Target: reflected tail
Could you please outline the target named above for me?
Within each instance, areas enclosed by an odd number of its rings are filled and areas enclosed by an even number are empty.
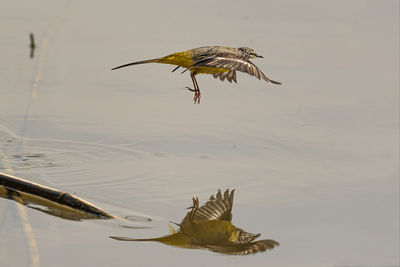
[[[109,236],[110,238],[121,241],[159,241],[160,238],[153,238],[141,239],[137,239],[126,237]]]
[[[178,247],[189,248],[194,246],[190,244],[190,241],[188,237],[181,232],[178,232],[173,234],[156,238],[150,238],[140,239],[125,237],[109,236],[110,238],[121,241],[139,241],[137,242],[146,241],[153,241],[160,242],[165,244],[174,246]]]

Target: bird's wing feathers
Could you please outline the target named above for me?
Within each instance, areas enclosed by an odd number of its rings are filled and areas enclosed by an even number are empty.
[[[225,55],[218,55],[214,56],[208,57],[199,61],[187,69],[195,67],[206,66],[210,67],[230,69],[232,71],[239,71],[247,73],[259,79],[263,79],[268,82],[276,84],[282,84],[279,82],[277,82],[270,79],[253,63],[246,57],[233,57]],[[221,75],[214,75],[215,78],[220,77],[221,80],[225,79],[225,77]],[[230,81],[235,79],[231,77]],[[228,78],[228,74],[226,74],[226,78]]]
[[[228,188],[223,195],[219,189],[214,198],[213,194],[208,201],[202,206],[197,209],[193,217],[193,220],[199,220],[197,221],[206,220],[220,220],[231,221],[232,217],[231,213],[232,209],[234,193],[235,189],[229,192]],[[184,221],[188,219],[190,215],[190,211],[184,219]]]
[[[220,73],[214,73],[213,76],[214,78],[218,78],[219,77],[221,81],[224,81],[225,77],[229,82],[232,82],[232,80],[236,83],[237,83],[236,76],[236,72],[235,70],[231,70],[226,72]]]

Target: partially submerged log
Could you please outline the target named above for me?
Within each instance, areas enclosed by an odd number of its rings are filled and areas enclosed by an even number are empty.
[[[2,173],[0,173],[0,197],[14,200],[31,208],[36,209],[49,214],[66,219],[74,220],[89,219],[111,219],[116,217],[88,202],[74,195],[60,191],[56,189],[45,186],[35,183],[16,177]]]

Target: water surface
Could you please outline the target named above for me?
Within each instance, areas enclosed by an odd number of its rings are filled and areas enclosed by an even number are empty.
[[[0,79],[0,171],[78,195],[113,213],[152,218],[152,222],[139,222],[151,229],[132,229],[104,221],[71,222],[23,207],[10,200],[0,199],[0,266],[52,266],[56,260],[59,266],[154,266],[221,265],[250,266],[399,266],[399,48],[399,1],[256,1],[252,2],[204,1],[194,3],[175,1],[99,3],[94,1],[6,1],[0,12],[1,50]],[[249,231],[263,233],[262,237],[279,241],[280,246],[270,251],[252,256],[223,256],[203,250],[185,250],[156,243],[119,242],[109,239],[109,235],[143,238],[168,234],[168,221],[180,221],[194,195],[203,201],[219,189],[236,189],[234,222]],[[209,76],[199,76],[198,81],[202,91],[202,104],[192,104],[192,94],[184,89],[192,84],[188,74],[171,73],[172,66],[152,64],[111,71],[112,67],[132,61],[152,58],[203,45],[250,46],[265,58],[253,61],[269,78],[283,82],[282,86],[274,86],[238,72],[238,84],[223,83]],[[37,47],[34,58],[30,59],[29,32],[34,32]]]

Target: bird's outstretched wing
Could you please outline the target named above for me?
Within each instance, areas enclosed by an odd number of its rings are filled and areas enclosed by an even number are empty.
[[[236,72],[235,70],[231,70],[221,73],[217,73],[213,74],[213,77],[216,78],[220,78],[221,81],[224,81],[225,77],[229,82],[232,82],[232,80],[236,83],[237,83],[236,76]]]
[[[207,245],[206,247],[210,250],[214,252],[216,252],[224,254],[235,255],[241,255],[254,254],[259,252],[263,252],[267,250],[273,249],[275,246],[279,246],[279,243],[273,240],[260,240],[258,241],[257,241],[245,244],[238,244],[225,246],[211,245]]]
[[[193,220],[201,221],[202,220],[219,220],[232,221],[232,214],[231,214],[233,203],[234,191],[233,189],[230,193],[228,188],[223,195],[219,189],[214,198],[214,194],[210,198],[205,204],[198,208],[196,210],[193,216]],[[182,221],[184,222],[189,219],[191,212],[189,212]]]
[[[264,81],[270,82],[276,84],[281,84],[280,82],[274,81],[270,79],[253,63],[249,59],[245,57],[234,57],[217,55],[215,56],[208,57],[199,61],[187,69],[190,69],[196,67],[204,66],[229,69],[231,70],[244,72],[256,77],[256,78],[266,80]],[[222,81],[225,77],[221,74],[213,77],[219,77]],[[228,77],[228,73],[224,76]],[[237,80],[232,78],[231,78],[231,80]]]

